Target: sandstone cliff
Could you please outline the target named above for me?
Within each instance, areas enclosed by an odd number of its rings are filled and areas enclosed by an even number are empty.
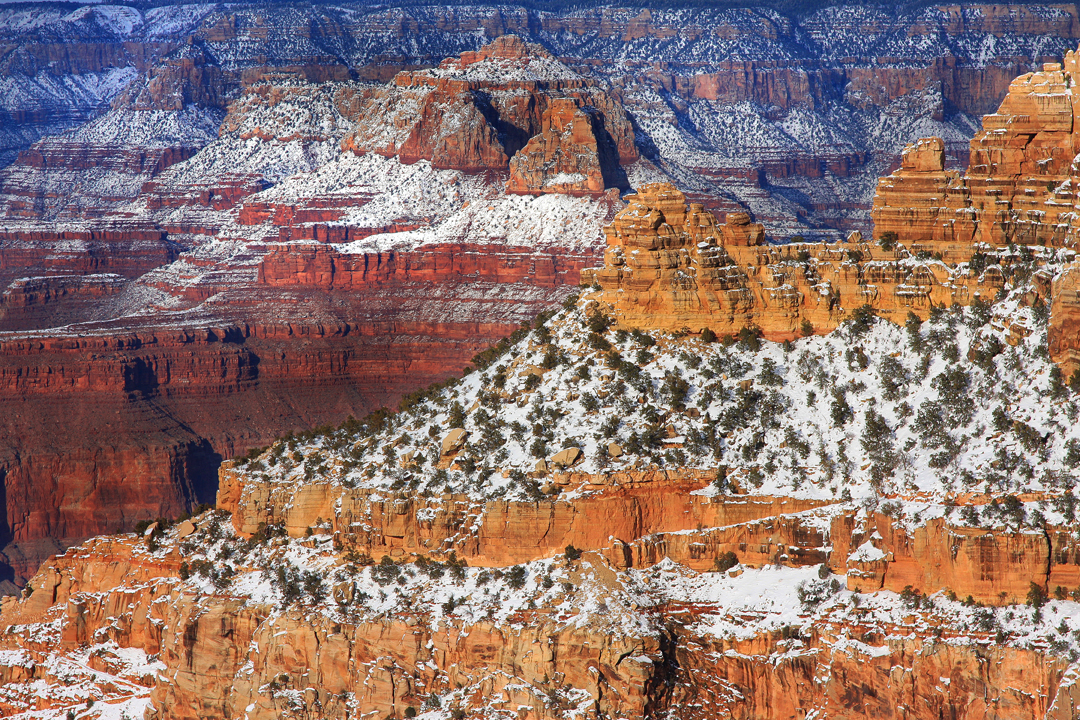
[[[1070,207],[1075,204],[1072,162],[1077,151],[1074,126],[1077,113],[1071,88],[1079,71],[1076,53],[1069,50],[1062,63],[1048,63],[1038,72],[1024,74],[1010,82],[1008,93],[996,112],[983,117],[983,129],[971,142],[967,171],[944,170],[944,143],[938,138],[925,139],[905,149],[901,169],[880,181],[873,211],[876,233],[894,232],[913,249],[942,253],[948,259],[964,260],[972,244],[982,243],[994,247],[1009,244],[1071,246],[1074,242]]]
[[[343,147],[358,153],[375,152],[411,163],[426,158],[436,167],[478,172],[511,170],[508,191],[519,193],[602,193],[606,187],[627,187],[619,166],[639,159],[633,129],[622,107],[596,81],[579,76],[538,45],[530,45],[513,35],[505,35],[475,52],[445,60],[437,69],[399,73],[389,86],[348,100],[351,114],[365,121],[343,141]]]
[[[808,332],[830,332],[855,309],[867,304],[878,314],[901,324],[910,312],[925,319],[934,306],[965,305],[978,298],[989,301],[1006,282],[1000,266],[978,275],[934,260],[913,258],[904,248],[886,251],[855,233],[842,243],[764,244],[764,228],[743,213],[730,213],[723,225],[697,202],[687,205],[685,195],[669,184],[652,184],[627,197],[628,205],[606,229],[608,244],[604,267],[583,271],[583,283],[597,283],[603,291],[598,300],[612,307],[617,321],[627,327],[693,331],[709,329],[720,335],[736,334],[744,328],[758,327],[770,339],[789,339]]]

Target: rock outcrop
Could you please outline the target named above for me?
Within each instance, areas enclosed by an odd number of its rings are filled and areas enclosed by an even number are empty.
[[[1074,127],[1078,115],[1071,86],[1080,78],[1078,54],[1069,50],[1062,63],[1046,63],[1041,71],[1024,74],[1010,82],[1008,93],[996,112],[983,117],[983,129],[971,142],[967,171],[945,170],[943,141],[936,137],[921,140],[905,149],[900,169],[880,181],[872,212],[876,233],[893,232],[912,249],[938,253],[952,261],[965,261],[977,243],[997,247],[1012,244],[1060,247],[1074,245],[1073,211],[1079,179],[1072,164],[1080,144],[1080,133]]]
[[[967,171],[945,170],[944,143],[940,138],[925,138],[905,148],[900,169],[880,181],[873,209],[876,236],[891,233],[911,251],[934,255],[950,262],[967,262],[976,254],[1016,245],[1063,248],[1072,253],[1077,247],[1076,205],[1080,200],[1080,175],[1074,162],[1080,147],[1080,114],[1072,87],[1080,78],[1080,54],[1069,50],[1061,63],[1046,63],[1041,70],[1015,78],[997,112],[983,117],[983,129],[971,142]],[[1052,303],[1048,344],[1052,357],[1069,377],[1080,367],[1080,333],[1078,329],[1075,269],[1068,269],[1054,280],[1044,299]]]
[[[528,44],[513,35],[504,35],[478,51],[444,61],[437,69],[401,72],[388,87],[370,90],[343,101],[351,115],[364,120],[343,142],[343,147],[357,153],[375,152],[410,164],[424,158],[437,167],[475,172],[511,170],[507,190],[516,193],[598,194],[611,187],[627,187],[620,165],[638,160],[633,128],[623,108],[595,81],[578,75],[538,45]]]
[[[455,550],[469,558],[465,576],[562,552],[552,545],[570,540],[585,556],[564,562],[570,582],[557,609],[524,607],[508,617],[443,614],[421,604],[390,617],[370,616],[354,582],[334,582],[332,608],[283,608],[266,598],[244,598],[245,589],[222,593],[186,582],[192,541],[216,542],[227,519],[210,514],[164,534],[163,549],[148,551],[143,538],[128,536],[92,540],[48,562],[33,579],[34,593],[22,602],[7,601],[0,616],[10,628],[0,643],[12,659],[3,678],[5,711],[22,711],[28,704],[63,709],[65,685],[87,682],[99,699],[147,697],[156,718],[231,717],[241,711],[254,718],[275,717],[299,705],[326,717],[344,717],[353,708],[399,715],[448,695],[455,708],[479,713],[531,704],[529,718],[555,720],[572,707],[639,718],[666,708],[700,708],[680,717],[709,718],[720,709],[736,715],[777,718],[804,711],[879,718],[899,704],[911,709],[904,716],[930,719],[965,706],[960,718],[1006,712],[1010,718],[1068,718],[1077,701],[1068,658],[1033,647],[1000,646],[987,631],[967,630],[965,636],[916,604],[885,624],[872,607],[824,614],[805,626],[763,629],[757,609],[731,615],[722,600],[703,598],[627,604],[627,599],[676,594],[678,575],[662,564],[633,585],[623,568],[647,568],[667,557],[707,572],[722,553],[734,547],[743,562],[734,579],[755,566],[817,564],[824,558],[864,593],[877,589],[866,562],[847,557],[854,546],[872,542],[885,563],[886,588],[936,577],[926,592],[940,585],[989,603],[1016,602],[1009,588],[1044,579],[1048,551],[1005,532],[999,555],[980,539],[950,554],[956,535],[933,521],[926,529],[940,540],[907,536],[886,516],[823,508],[799,513],[808,503],[766,498],[703,498],[691,492],[702,480],[635,476],[594,496],[550,503],[545,524],[554,535],[532,528],[541,508],[529,502],[477,506],[467,496],[427,500],[423,508],[406,499],[363,498],[366,513],[353,513],[358,495],[327,484],[269,489],[252,475],[226,468],[219,499],[244,537],[281,521],[296,540],[270,540],[267,552],[319,553],[341,568],[347,561],[330,553],[328,537],[304,532],[329,517],[336,546],[382,552],[400,559]],[[158,658],[158,672],[110,685],[100,675],[55,677],[32,670],[89,646],[105,648],[97,662],[108,680],[117,648]],[[464,523],[474,528],[501,527],[503,535],[470,547],[470,543],[394,544],[393,539],[426,532],[449,539]],[[575,584],[603,598],[604,619],[568,623],[563,613],[578,606]],[[51,621],[52,640],[29,642],[40,621]],[[715,635],[709,626],[718,621],[742,628],[737,635]],[[580,530],[568,534],[559,523],[579,515]],[[623,616],[636,619],[612,632],[603,625]],[[626,550],[647,541],[653,553],[645,557]],[[822,513],[835,515],[827,535],[820,532]],[[619,512],[610,503],[636,502],[636,512]],[[35,696],[11,692],[34,679]],[[722,545],[710,541],[719,531],[729,536]]]
[[[699,332],[707,328],[720,335],[737,334],[741,329],[757,327],[771,339],[790,339],[806,332],[830,332],[856,308],[869,304],[877,314],[902,324],[910,311],[925,319],[933,306],[966,305],[978,298],[991,299],[1006,281],[998,266],[976,275],[931,259],[919,261],[903,249],[886,251],[853,233],[846,242],[766,245],[763,225],[751,222],[747,213],[729,213],[723,225],[699,203],[687,204],[685,195],[669,184],[650,184],[626,198],[628,205],[605,230],[608,242],[604,267],[583,271],[583,283],[595,283],[603,290],[597,300],[611,307],[617,321],[628,327]]]

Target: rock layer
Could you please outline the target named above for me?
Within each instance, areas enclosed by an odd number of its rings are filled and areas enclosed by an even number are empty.
[[[1078,54],[1069,50],[1062,63],[1046,63],[1040,72],[1028,73],[1013,80],[997,112],[983,117],[983,129],[971,142],[967,171],[944,169],[944,142],[938,138],[923,139],[905,149],[900,169],[880,181],[872,213],[877,234],[893,232],[912,249],[941,253],[949,260],[966,260],[974,243],[997,247],[1009,244],[1071,246],[1075,243],[1073,213],[1078,185],[1073,162],[1080,144],[1075,126],[1078,111],[1071,87],[1080,77]]]
[[[358,153],[375,152],[410,163],[423,159],[431,161],[433,166],[471,172],[511,170],[507,191],[528,194],[555,192],[575,194],[598,194],[608,187],[626,187],[625,175],[619,168],[638,159],[633,130],[624,109],[594,80],[583,78],[551,56],[542,46],[527,44],[514,35],[504,35],[478,51],[463,53],[460,58],[445,60],[438,69],[401,72],[387,88],[364,93],[350,100],[350,112],[366,121],[343,141],[343,147]]]
[[[803,243],[764,245],[764,229],[743,213],[729,213],[723,225],[699,203],[687,204],[685,195],[669,184],[650,184],[626,198],[628,205],[605,230],[608,242],[604,267],[582,272],[583,282],[598,284],[602,290],[598,301],[611,307],[617,322],[629,327],[699,332],[707,328],[720,335],[736,334],[744,328],[757,327],[770,339],[790,339],[808,331],[825,333],[837,327],[851,311],[868,303],[878,315],[902,323],[910,311],[924,319],[934,305],[968,304],[976,298],[990,299],[1006,281],[998,266],[977,276],[932,260],[918,261],[903,250],[886,251],[853,233],[844,244]]]

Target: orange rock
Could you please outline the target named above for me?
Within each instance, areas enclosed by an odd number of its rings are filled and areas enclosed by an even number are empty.
[[[338,109],[358,122],[356,128],[343,141],[343,148],[357,153],[374,152],[412,163],[425,158],[437,167],[476,172],[491,170],[511,172],[507,190],[516,193],[543,193],[596,194],[625,183],[618,166],[638,159],[632,125],[621,104],[594,80],[581,77],[555,59],[543,48],[507,34],[477,51],[444,60],[437,69],[400,72],[388,87],[344,92],[338,97]]]
[[[601,286],[600,302],[610,308],[619,324],[642,329],[697,332],[708,328],[719,335],[734,334],[747,327],[759,327],[768,338],[779,340],[797,337],[809,322],[813,333],[833,330],[854,309],[868,303],[882,317],[903,323],[909,311],[926,318],[932,305],[968,304],[977,297],[991,298],[1004,283],[1004,278],[992,271],[973,278],[936,261],[924,263],[897,262],[908,254],[887,251],[863,241],[856,232],[843,244],[808,243],[764,246],[765,230],[745,213],[729,213],[723,226],[698,203],[686,204],[685,195],[669,184],[651,184],[626,198],[628,205],[605,230],[608,242],[604,267],[583,270],[581,281]],[[933,166],[942,149],[931,143],[911,157],[911,165]]]
[[[905,149],[899,170],[880,180],[872,211],[876,235],[891,231],[912,251],[924,250],[941,254],[949,261],[966,261],[978,242],[1000,247],[1010,243],[1074,246],[1076,229],[1073,210],[1080,184],[1071,164],[1080,147],[1080,127],[1076,122],[1080,107],[1072,88],[1080,78],[1080,58],[1071,50],[1062,63],[1046,63],[1042,70],[1015,78],[997,112],[983,117],[983,129],[970,143],[970,158],[966,172],[944,170],[944,143],[938,138],[923,139]]]
[[[543,114],[540,133],[532,137],[523,149],[510,160],[510,178],[506,185],[508,193],[557,193],[577,195],[604,192],[604,178],[601,171],[596,137],[593,131],[594,114],[578,107],[572,99],[559,98],[552,101]]]

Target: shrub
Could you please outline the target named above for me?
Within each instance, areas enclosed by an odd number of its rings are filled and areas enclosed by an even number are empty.
[[[717,337],[714,331],[708,328],[701,331],[700,338],[702,342],[711,344],[717,342]]]
[[[883,390],[884,400],[895,401],[901,397],[903,390],[909,380],[908,372],[898,360],[890,355],[886,355],[881,360],[879,367],[879,377]]]
[[[517,590],[523,588],[527,577],[527,572],[524,566],[518,565],[514,565],[506,574],[507,584],[513,589]]]
[[[761,341],[762,333],[761,329],[755,326],[743,327],[739,332],[737,336],[737,340],[740,346],[745,349],[755,352],[761,349]]]
[[[922,596],[919,590],[915,589],[911,585],[907,585],[900,594],[900,598],[905,607],[909,609],[915,609],[921,604]]]
[[[720,572],[725,572],[738,565],[739,562],[735,552],[727,551],[715,559],[714,564],[715,571]]]
[[[776,363],[770,358],[766,358],[762,363],[761,369],[758,380],[764,385],[774,387],[779,387],[784,385],[784,379],[778,372]]]
[[[883,250],[887,252],[894,250],[898,241],[898,234],[893,231],[885,231],[878,237],[878,243]]]
[[[834,392],[834,398],[831,407],[830,414],[833,424],[838,427],[844,425],[849,421],[854,419],[854,413],[847,401],[845,395],[842,391],[838,390]]]
[[[1027,594],[1026,601],[1029,606],[1038,608],[1045,604],[1047,599],[1046,594],[1042,587],[1033,582],[1031,582],[1029,586],[1029,590]]]
[[[969,307],[969,315],[970,313],[969,323],[970,327],[977,328],[985,326],[991,320],[991,307],[989,303],[980,298],[976,298]]]
[[[830,585],[827,581],[821,580],[800,583],[797,588],[797,595],[805,611],[811,610],[816,607],[829,597],[830,593]]]
[[[909,311],[905,323],[905,329],[908,335],[908,339],[909,345],[913,351],[921,353],[925,348],[925,343],[921,333],[922,320],[917,316],[913,312]]]
[[[586,319],[586,325],[591,332],[602,335],[606,332],[612,323],[612,319],[600,312],[594,312]]]
[[[884,418],[871,408],[867,413],[864,431],[861,443],[871,463],[871,479],[877,488],[887,478],[892,476],[898,460],[893,444],[893,432]]]
[[[849,326],[853,335],[859,336],[867,332],[871,327],[875,318],[874,308],[869,304],[865,304],[852,311],[849,317]]]
[[[448,426],[451,428],[464,428],[465,420],[464,408],[460,402],[455,400],[450,409],[449,414]]]
[[[565,556],[568,561],[574,561],[579,560],[582,554],[582,551],[571,544],[566,546],[565,551]]]

